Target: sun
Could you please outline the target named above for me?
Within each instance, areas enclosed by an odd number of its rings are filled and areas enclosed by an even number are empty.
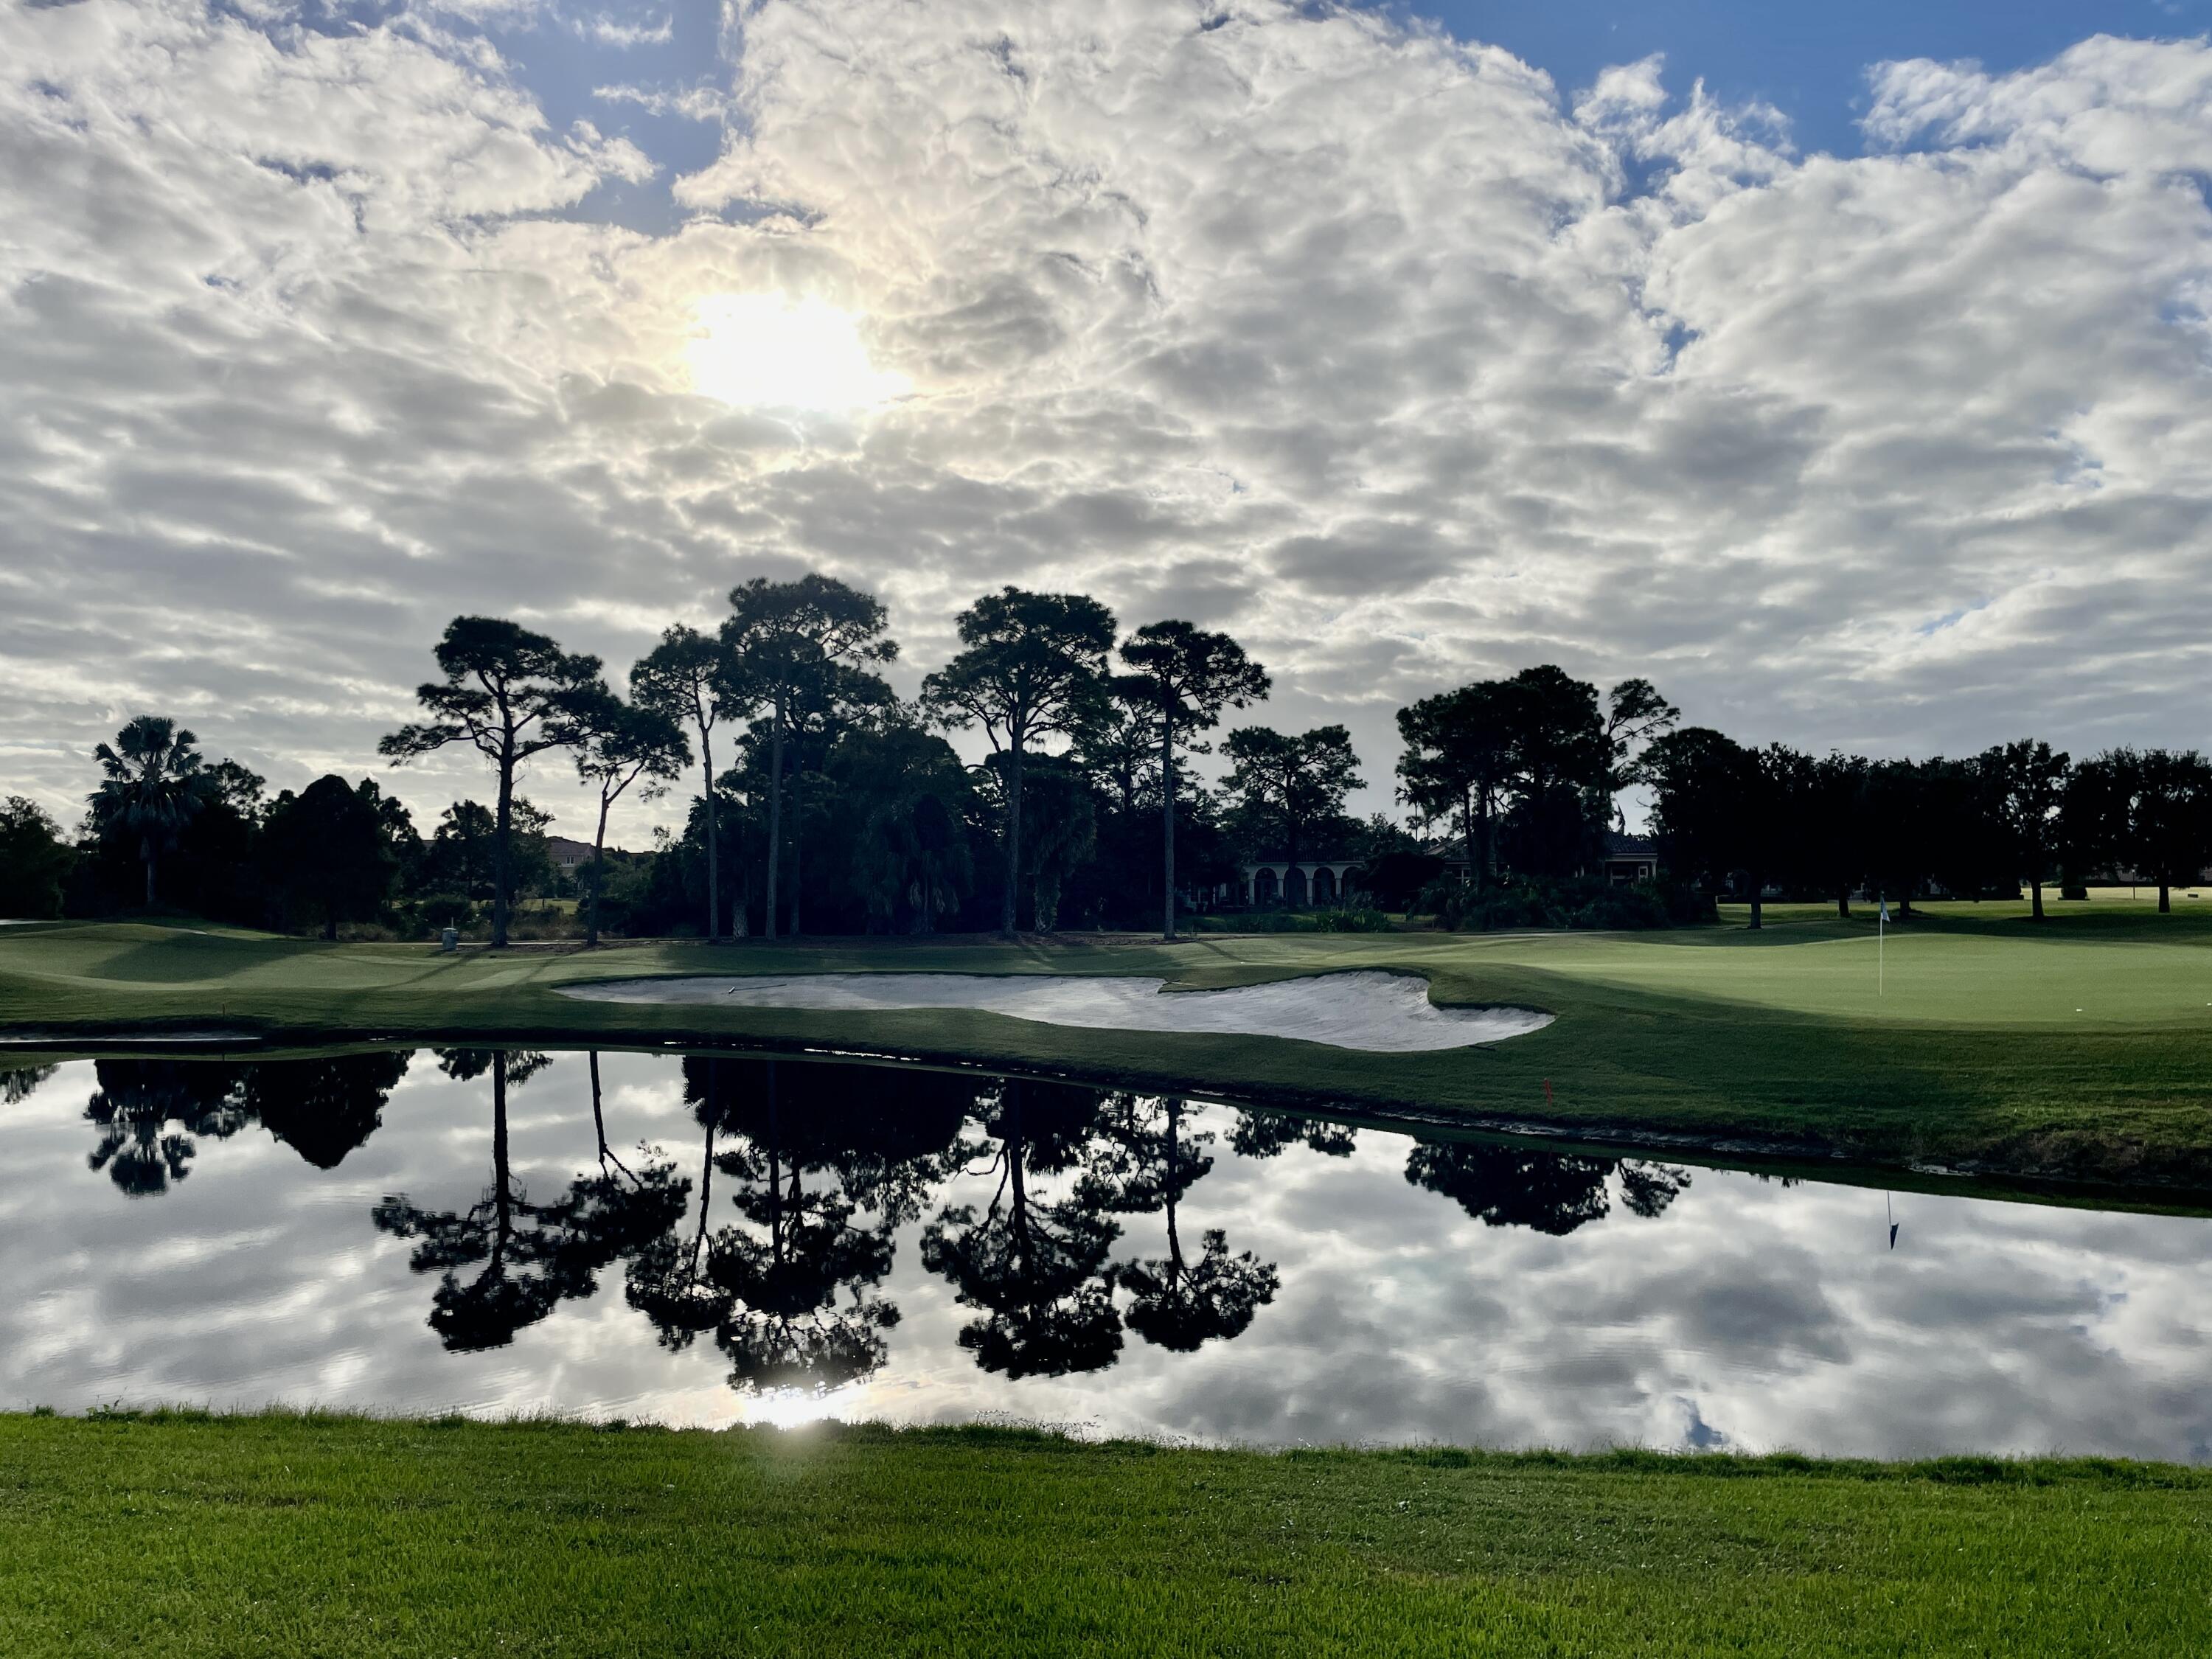
[[[874,368],[852,314],[813,298],[793,299],[781,292],[714,295],[696,302],[698,328],[687,344],[686,356],[693,383],[698,392],[737,407],[844,413],[872,407],[903,394],[909,387],[905,377]]]

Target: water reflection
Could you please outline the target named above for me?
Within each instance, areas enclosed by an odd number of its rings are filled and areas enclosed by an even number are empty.
[[[685,1210],[686,1184],[672,1179],[672,1164],[646,1161],[640,1172],[604,1170],[598,1176],[580,1176],[549,1201],[534,1202],[515,1180],[510,1156],[508,1095],[551,1064],[549,1054],[439,1049],[440,1069],[458,1080],[491,1075],[491,1182],[467,1210],[440,1211],[416,1205],[404,1193],[385,1197],[371,1212],[379,1231],[416,1243],[408,1265],[416,1273],[441,1273],[428,1322],[448,1350],[465,1352],[503,1346],[520,1330],[547,1317],[562,1301],[592,1296],[600,1271],[664,1236]]]
[[[1,1073],[0,1401],[80,1407],[103,1399],[323,1402],[385,1408],[623,1412],[705,1422],[797,1412],[953,1419],[985,1413],[1207,1437],[1798,1445],[1838,1452],[2075,1449],[2202,1457],[2212,1436],[2196,1380],[2207,1327],[2206,1223],[1917,1196],[1897,1251],[1881,1194],[1534,1148],[1415,1138],[1164,1097],[804,1060],[432,1050],[243,1063],[112,1059]]]

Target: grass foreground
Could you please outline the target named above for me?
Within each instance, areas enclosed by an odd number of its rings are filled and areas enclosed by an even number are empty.
[[[582,951],[437,951],[421,945],[340,944],[149,923],[69,924],[0,929],[0,1030],[66,1039],[214,1028],[281,1044],[368,1039],[615,1047],[702,1041],[840,1048],[1051,1073],[1114,1085],[1236,1097],[1325,1112],[1406,1116],[1474,1127],[1542,1127],[1566,1135],[1692,1153],[1812,1158],[2138,1187],[2212,1190],[2212,905],[2156,915],[2148,905],[2100,902],[2032,924],[2020,905],[1938,906],[1878,940],[1874,921],[1777,908],[1763,932],[1728,926],[1638,934],[1206,936],[1174,944],[1115,938],[831,939],[740,944],[638,943]],[[1182,988],[1234,985],[1350,968],[1421,975],[1438,1003],[1528,1005],[1558,1016],[1547,1030],[1495,1045],[1421,1054],[1373,1054],[1274,1036],[1073,1030],[971,1011],[874,1012],[619,1006],[559,996],[564,983],[633,975],[875,969],[1157,975]]]
[[[173,1655],[1194,1654],[2184,1654],[2212,1648],[2212,1473],[2149,1464],[1965,1460],[1905,1466],[1619,1452],[1585,1457],[1427,1450],[1252,1452],[1089,1443],[1017,1431],[841,1428],[682,1432],[576,1425],[150,1413],[88,1419],[0,1415],[0,1621],[12,1659],[106,1652]]]

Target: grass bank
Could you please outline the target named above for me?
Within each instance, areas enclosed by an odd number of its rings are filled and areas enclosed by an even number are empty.
[[[0,930],[0,1029],[75,1036],[211,1026],[291,1042],[343,1036],[608,1046],[703,1039],[854,1048],[1066,1073],[1134,1086],[1227,1094],[1322,1109],[1417,1114],[1480,1126],[1547,1125],[1580,1138],[2075,1179],[2140,1187],[2212,1188],[2212,908],[2158,916],[2146,906],[2099,903],[2033,925],[2018,905],[1936,908],[1879,942],[1872,921],[1787,913],[1759,933],[1724,927],[1648,934],[1211,936],[1172,945],[1131,939],[872,939],[745,945],[639,944],[584,951],[437,952],[422,945],[342,945],[141,923]],[[1196,988],[1345,969],[1380,969],[1424,975],[1443,1004],[1523,1004],[1558,1016],[1546,1030],[1492,1046],[1423,1054],[1367,1054],[1280,1037],[1068,1030],[968,1011],[845,1013],[727,1007],[658,1008],[581,1002],[556,994],[578,980],[653,975],[873,969],[1146,975]]]
[[[2212,1477],[2202,1471],[2126,1463],[1964,1462],[1893,1466],[1624,1454],[1580,1458],[1423,1451],[1231,1452],[1090,1444],[1007,1431],[618,1431],[572,1425],[386,1422],[309,1417],[61,1419],[0,1415],[0,1606],[15,1657],[112,1651],[185,1656],[440,1654],[1468,1654],[2191,1653],[2212,1644]]]

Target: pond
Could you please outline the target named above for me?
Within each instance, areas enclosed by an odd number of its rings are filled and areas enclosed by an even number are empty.
[[[1881,1455],[2057,1450],[2203,1461],[2212,1455],[2212,1393],[2203,1386],[2212,1312],[2212,1221],[1881,1190],[1310,1122],[1229,1106],[988,1077],[791,1059],[398,1050],[258,1062],[103,1057],[0,1076],[0,1405],[307,1404],[416,1413],[554,1412],[694,1424],[812,1419],[1011,1420],[1204,1441],[1729,1447]]]

